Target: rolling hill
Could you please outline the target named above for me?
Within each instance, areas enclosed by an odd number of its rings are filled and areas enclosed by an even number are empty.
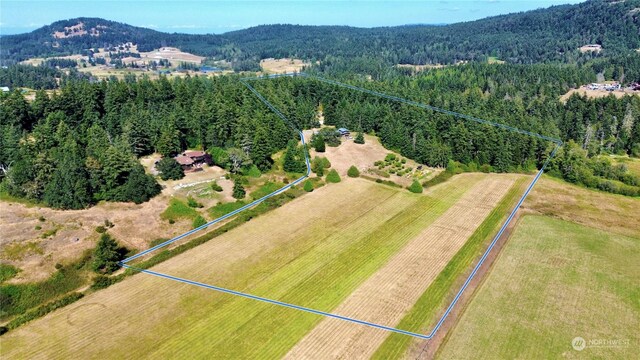
[[[575,5],[565,5],[519,13],[497,16],[474,21],[441,26],[429,25],[414,25],[373,28],[358,28],[343,26],[264,25],[218,35],[169,34],[98,18],[79,18],[55,22],[30,33],[0,37],[0,62],[7,64],[33,57],[43,57],[76,54],[90,48],[115,46],[128,42],[137,43],[139,51],[148,51],[163,46],[172,46],[198,55],[230,60],[238,64],[245,62],[255,63],[264,58],[295,57],[322,60],[333,57],[377,57],[390,64],[450,64],[462,60],[481,60],[493,57],[513,63],[528,63],[553,61],[570,62],[593,57],[595,53],[581,53],[577,48],[590,43],[602,45],[601,55],[621,54],[640,47],[640,0],[615,1],[611,0],[591,0]]]

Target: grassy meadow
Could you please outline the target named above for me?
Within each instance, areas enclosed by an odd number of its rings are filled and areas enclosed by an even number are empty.
[[[482,286],[477,292],[456,326],[448,335],[437,356],[444,359],[513,358],[586,358],[629,359],[637,356],[640,338],[637,331],[640,327],[640,268],[637,263],[640,256],[640,239],[611,233],[546,216],[526,215],[522,219]],[[571,343],[576,336],[586,339],[587,347],[581,351],[574,350]],[[593,346],[604,341],[623,341],[615,346]]]

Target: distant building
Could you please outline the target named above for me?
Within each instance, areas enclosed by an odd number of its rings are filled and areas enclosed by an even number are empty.
[[[350,136],[350,133],[348,129],[344,128],[339,128],[337,131],[339,132],[341,136]]]
[[[0,87],[0,90],[3,92],[8,92],[10,91],[9,87],[3,86],[4,87]]]
[[[203,164],[207,164],[211,166],[213,163],[212,159],[210,155],[203,151],[186,151],[174,158],[180,164],[184,171],[197,171],[201,170]]]
[[[222,70],[222,69],[215,67],[206,66],[202,66],[201,68],[200,66],[200,72],[205,73],[212,73],[221,72]]]

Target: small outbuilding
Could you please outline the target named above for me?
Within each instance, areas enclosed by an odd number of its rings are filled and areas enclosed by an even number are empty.
[[[348,136],[346,137],[350,136],[350,133],[348,129],[344,128],[339,128],[338,131],[339,132],[341,136]]]

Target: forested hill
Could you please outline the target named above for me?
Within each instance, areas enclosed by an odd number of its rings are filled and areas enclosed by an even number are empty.
[[[138,45],[139,50],[146,51],[163,46],[173,46],[195,54],[240,62],[272,57],[293,57],[322,60],[332,57],[375,57],[391,64],[406,63],[410,64],[453,63],[463,60],[482,60],[490,56],[514,63],[528,63],[552,61],[574,62],[594,54],[581,55],[577,48],[586,44],[600,44],[603,48],[601,55],[616,54],[640,48],[640,0],[592,0],[575,5],[554,6],[549,8],[488,18],[476,21],[442,26],[417,25],[379,28],[357,28],[342,26],[265,25],[218,35],[169,34],[96,18],[82,18],[60,21],[27,34],[0,36],[0,59],[6,63],[23,60],[30,57],[63,55],[81,52],[86,49],[132,42]],[[82,22],[82,31],[76,26]]]

